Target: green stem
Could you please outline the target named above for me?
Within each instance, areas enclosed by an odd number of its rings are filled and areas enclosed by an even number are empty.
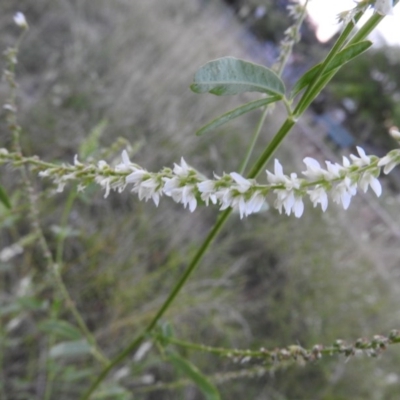
[[[363,41],[371,33],[382,20],[384,16],[375,13],[357,32],[348,42],[347,40],[353,30],[354,26],[354,22],[349,22],[345,29],[340,36],[319,69],[318,75],[311,85],[307,89],[302,97],[293,113],[294,115],[299,116],[304,112],[315,98],[333,77],[338,70],[333,71],[325,76],[322,76],[328,65],[335,55],[342,49],[344,45],[348,46]],[[363,13],[359,13],[355,18],[356,23],[361,17]],[[395,0],[393,5],[396,5],[399,0]]]
[[[246,153],[245,157],[242,162],[239,168],[239,174],[243,174],[247,166],[254,149],[256,143],[258,139],[263,125],[265,121],[265,119],[269,112],[270,108],[270,106],[266,106],[257,125],[250,144]]]
[[[55,259],[57,264],[61,265],[63,256],[64,245],[66,237],[64,233],[67,226],[68,217],[69,217],[72,207],[77,196],[77,192],[73,190],[69,194],[67,200],[61,219],[60,224],[61,231],[58,237],[56,248],[56,255]]]
[[[339,51],[340,51],[353,30],[355,25],[353,21],[350,21],[345,28],[321,65],[318,71],[317,75],[313,81],[307,88],[301,99],[296,107],[294,111],[294,115],[300,116],[308,107],[311,102],[319,93],[322,88],[318,85],[324,72],[329,64]],[[355,23],[359,20],[362,14],[363,13],[359,13],[355,18]]]
[[[316,358],[311,356],[316,352],[320,355],[332,355],[336,354],[355,355],[357,350],[369,351],[379,351],[385,349],[387,345],[400,344],[400,331],[394,330],[387,336],[377,335],[371,340],[364,338],[348,344],[343,341],[337,341],[334,345],[325,346],[318,344],[306,349],[296,344],[282,348],[276,348],[269,350],[263,348],[259,350],[242,350],[208,346],[196,343],[189,342],[172,337],[168,337],[156,334],[152,337],[159,341],[166,341],[171,344],[191,350],[204,352],[230,358],[238,357],[243,358],[249,357],[260,359],[265,359],[276,362],[279,361],[286,361],[290,359],[296,360],[301,357],[306,361],[314,361]]]
[[[273,154],[282,142],[289,132],[290,130],[296,122],[296,121],[289,117],[286,120],[281,127],[264,151],[260,156],[253,166],[247,177],[250,179],[256,178],[262,170]]]

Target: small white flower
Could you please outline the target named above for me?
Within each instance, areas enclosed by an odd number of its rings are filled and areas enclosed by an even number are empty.
[[[152,177],[142,181],[135,186],[132,191],[138,193],[139,200],[145,199],[146,201],[151,198],[157,207],[159,205],[159,201],[162,194],[162,186],[160,182],[157,178],[152,176]]]
[[[101,161],[98,161],[98,169],[103,170],[107,169],[108,167],[109,169],[109,166],[107,162],[103,160],[99,160]]]
[[[22,12],[19,12],[15,13],[13,18],[16,25],[22,28],[26,29],[28,26],[26,19],[23,13]]]
[[[336,163],[334,164],[329,161],[325,161],[325,162],[327,166],[327,171],[325,171],[325,179],[330,180],[332,180],[340,177],[341,176],[340,174],[342,170],[343,172],[343,167],[340,165]]]
[[[369,185],[379,198],[382,192],[382,187],[379,181],[376,176],[375,177],[371,171],[367,171],[362,174],[362,175],[360,179],[359,184],[364,193],[367,192]]]
[[[393,0],[376,0],[375,5],[375,11],[381,15],[385,16],[389,15],[393,15]]]
[[[286,184],[289,180],[287,176],[283,174],[283,168],[279,161],[280,160],[275,159],[274,164],[274,174],[273,174],[267,170],[266,172],[267,174],[267,180],[272,184],[279,184],[281,183]]]
[[[265,198],[263,194],[259,191],[256,191],[252,196],[248,202],[247,201],[246,214],[248,215],[259,212],[263,206],[265,202]]]
[[[115,166],[115,171],[120,172],[124,172],[135,171],[141,168],[139,168],[130,161],[129,156],[126,150],[123,150],[122,155],[121,153],[122,160],[123,161]]]
[[[210,201],[214,204],[216,204],[217,200],[215,192],[216,192],[216,185],[215,187],[216,182],[213,180],[205,180],[197,184],[197,186],[201,194],[201,198],[206,204],[208,207]]]
[[[354,156],[356,155],[351,154],[350,157],[353,162],[353,164],[360,168],[371,164],[371,157],[366,155],[365,151],[361,148],[362,147],[356,146],[357,150],[360,157]]]
[[[332,193],[333,201],[338,204],[342,203],[342,205],[345,210],[349,207],[351,201],[351,197],[355,195],[357,190],[356,185],[351,182],[350,178],[346,177],[338,184],[332,188]]]
[[[319,180],[325,177],[326,171],[323,170],[320,165],[318,161],[310,157],[306,157],[303,161],[307,168],[306,171],[303,171],[302,174],[311,180]]]
[[[104,198],[107,198],[110,192],[111,186],[111,179],[110,177],[106,177],[99,175],[95,177],[95,182],[104,188],[105,190]],[[64,184],[65,186],[65,183]],[[58,189],[57,190],[58,192]]]
[[[321,185],[317,185],[314,189],[308,190],[307,193],[309,194],[311,202],[312,202],[314,207],[316,207],[319,203],[321,206],[321,208],[323,212],[325,212],[327,208],[328,204],[328,197],[326,191]]]
[[[389,130],[389,134],[397,141],[400,141],[400,131],[395,127],[391,127]]]
[[[189,211],[193,212],[197,206],[197,201],[195,195],[195,186],[193,185],[187,185],[185,186],[172,189],[168,192],[164,192],[169,196],[171,196],[174,201],[178,203],[183,203],[184,207],[189,206]]]
[[[297,218],[301,217],[304,209],[304,205],[301,196],[296,194],[293,190],[278,189],[273,192],[278,196],[274,204],[281,214],[282,212],[282,206],[285,210],[285,213],[289,216],[293,212]]]
[[[218,190],[215,194],[216,197],[220,204],[221,205],[220,210],[224,210],[232,206],[234,198],[232,192],[229,188],[223,188]]]
[[[251,182],[243,177],[239,174],[235,172],[231,172],[230,175],[236,183],[235,188],[237,190],[241,193],[244,193],[248,191],[252,185],[252,182]]]
[[[175,163],[174,166],[173,172],[178,176],[181,177],[186,177],[190,174],[191,168],[188,166],[183,157],[181,159],[181,165],[179,165]]]
[[[140,184],[144,179],[149,177],[149,173],[145,170],[141,169],[138,169],[131,173],[132,174],[127,175],[125,179],[127,183],[132,183],[135,185]]]
[[[244,216],[248,216],[259,211],[263,205],[265,201],[264,197],[260,191],[256,191],[249,200],[245,199],[244,195],[240,195],[233,197],[230,206],[234,209],[238,209],[241,220]]]
[[[78,155],[77,153],[74,157],[74,165],[76,166],[80,166],[78,167],[85,165],[83,164],[81,162],[80,163],[78,159]]]
[[[172,191],[180,187],[180,179],[177,177],[169,178],[166,177],[162,178],[165,183],[163,188],[163,192],[168,196],[172,196]]]
[[[378,162],[378,166],[380,167],[384,166],[384,173],[387,174],[391,172],[400,162],[400,151],[398,150],[392,150],[384,157]]]

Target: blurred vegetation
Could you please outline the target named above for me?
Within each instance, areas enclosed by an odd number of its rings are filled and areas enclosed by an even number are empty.
[[[152,171],[174,163],[183,155],[187,162],[206,174],[235,171],[251,132],[258,118],[252,113],[211,136],[194,137],[196,128],[244,100],[195,96],[188,88],[195,70],[210,59],[228,55],[245,58],[247,51],[241,24],[233,19],[222,2],[175,0],[106,1],[28,0],[18,2],[18,10],[25,13],[31,28],[22,45],[19,60],[19,118],[24,130],[23,147],[26,154],[37,154],[45,160],[71,161],[78,152],[82,161],[118,158],[122,148],[128,147],[134,161]],[[359,229],[356,221],[371,212],[355,205],[353,210],[344,214],[333,207],[325,215],[309,206],[301,220],[266,212],[243,221],[234,215],[200,267],[166,317],[178,338],[214,346],[257,349],[300,344],[304,347],[387,332],[398,320],[398,255],[395,241],[389,242],[382,225],[369,236]],[[111,358],[124,347],[156,311],[217,217],[216,210],[198,209],[192,214],[164,198],[157,210],[153,204],[142,203],[129,193],[111,194],[106,201],[102,193],[93,187],[78,195],[72,186],[57,195],[45,180],[34,179],[39,194],[41,223],[53,254],[62,249],[62,276],[71,296],[106,356]],[[0,264],[0,399],[76,399],[102,368],[78,341],[77,326],[43,265],[43,258],[33,239],[23,241],[23,253]],[[399,349],[393,347],[381,359],[332,357],[307,365],[290,366],[247,379],[228,381],[218,385],[223,399],[399,399]],[[173,382],[183,377],[154,346],[139,362],[134,356],[110,375],[97,399],[203,399],[202,394],[190,384],[173,390],[144,391],[146,383]],[[27,200],[19,190],[19,173],[2,167],[1,177],[14,205],[11,211],[0,206],[1,250],[30,234],[26,218]],[[209,377],[249,367],[213,356],[175,348]],[[11,0],[3,0],[0,5],[0,49],[14,43],[18,31],[11,21],[17,5]],[[287,170],[301,168],[299,151],[290,141],[278,154]],[[266,144],[284,114],[279,108],[267,122],[263,140]],[[11,143],[4,120],[0,127],[1,146]],[[4,100],[7,89],[3,82],[0,95]]]
[[[350,65],[346,65],[335,77],[328,91],[333,103],[345,105],[344,98],[353,103],[347,110],[348,118],[346,122],[357,139],[368,144],[374,149],[382,154],[395,146],[395,142],[388,134],[388,129],[392,126],[400,126],[400,77],[398,73],[400,66],[400,47],[378,47],[355,59]]]

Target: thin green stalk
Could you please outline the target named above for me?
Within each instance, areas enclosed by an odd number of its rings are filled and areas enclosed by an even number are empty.
[[[247,166],[254,149],[256,143],[258,139],[263,125],[264,125],[265,119],[269,112],[270,108],[269,106],[266,106],[257,125],[251,141],[245,156],[239,168],[239,174],[243,174]],[[274,107],[274,105],[271,106]]]
[[[342,48],[363,41],[371,33],[382,20],[384,16],[375,13],[369,19],[354,35],[349,41],[348,39],[354,27],[354,22],[350,21],[340,36],[332,49],[322,64],[317,77],[313,82],[306,90],[293,113],[294,115],[299,116],[306,110],[313,100],[327,84],[330,81],[337,71],[337,69],[323,78],[322,75],[329,63],[333,58]],[[363,13],[359,13],[355,18],[356,23],[361,17]],[[399,0],[395,0],[393,5],[396,5]]]
[[[60,221],[61,233],[58,235],[56,247],[56,255],[55,259],[57,264],[61,265],[63,257],[63,253],[66,236],[62,232],[66,230],[68,220],[72,207],[77,196],[77,191],[71,191],[68,196],[66,204]]]
[[[389,345],[400,344],[400,331],[396,330],[392,330],[388,336],[376,335],[371,339],[361,338],[352,343],[347,343],[341,340],[337,341],[331,345],[325,346],[317,344],[307,349],[296,344],[282,348],[276,348],[269,350],[262,348],[259,350],[244,350],[207,346],[182,340],[172,337],[168,337],[161,335],[154,335],[155,339],[169,342],[171,344],[190,350],[204,352],[230,358],[250,358],[262,359],[275,362],[280,361],[297,360],[301,358],[305,361],[314,361],[324,355],[344,354],[347,356],[355,355],[357,350],[370,351],[378,353]]]
[[[300,38],[300,29],[307,14],[307,7],[309,0],[306,0],[304,6],[303,4],[302,12],[291,28],[290,28],[285,32],[289,32],[285,37],[281,43],[281,54],[278,58],[279,61],[277,65],[273,67],[275,70],[278,76],[281,76],[286,65],[292,53],[293,47],[295,44],[299,42]],[[294,35],[289,31],[293,28],[295,28],[295,33]]]
[[[6,382],[4,370],[4,361],[5,357],[6,341],[7,341],[5,329],[4,330],[2,322],[0,319],[0,395],[1,399],[7,400],[8,398],[5,389],[5,382]]]
[[[273,154],[282,142],[296,122],[295,120],[290,117],[285,120],[285,121],[279,130],[264,151],[260,156],[253,166],[247,177],[250,179],[256,178],[262,170]]]
[[[299,116],[307,109],[310,103],[309,100],[315,98],[318,93],[322,90],[318,88],[318,84],[324,72],[329,64],[336,55],[343,47],[354,28],[355,24],[353,21],[350,21],[345,28],[332,48],[329,52],[325,59],[322,63],[319,69],[318,74],[315,79],[307,88],[305,92],[296,107],[293,114]],[[356,23],[361,17],[363,13],[359,13],[355,18]]]

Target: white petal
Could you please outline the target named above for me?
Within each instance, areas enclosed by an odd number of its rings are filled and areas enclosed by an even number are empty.
[[[351,201],[351,197],[353,197],[347,192],[342,192],[341,197],[342,204],[344,209],[347,210],[349,206]]]
[[[129,165],[130,164],[130,160],[128,154],[126,150],[123,150],[122,154],[122,158],[123,162],[125,165]]]
[[[283,170],[283,168],[278,159],[275,159],[274,164],[274,172],[277,177],[284,177]]]
[[[378,179],[377,178],[373,178],[370,182],[370,186],[377,196],[377,197],[381,197],[380,196],[382,192],[382,187]]]
[[[295,216],[295,217],[299,218],[302,216],[304,209],[304,204],[301,198],[299,197],[297,197],[295,201],[294,207],[293,208]]]
[[[248,190],[251,186],[251,182],[243,177],[239,174],[235,172],[231,172],[230,175],[239,186],[240,184],[240,189],[238,190],[242,191],[243,190],[243,192]],[[241,188],[242,190],[240,190]]]
[[[321,167],[318,161],[310,157],[307,157],[303,159],[303,161],[306,165],[308,167],[311,169],[317,170],[321,169]]]

